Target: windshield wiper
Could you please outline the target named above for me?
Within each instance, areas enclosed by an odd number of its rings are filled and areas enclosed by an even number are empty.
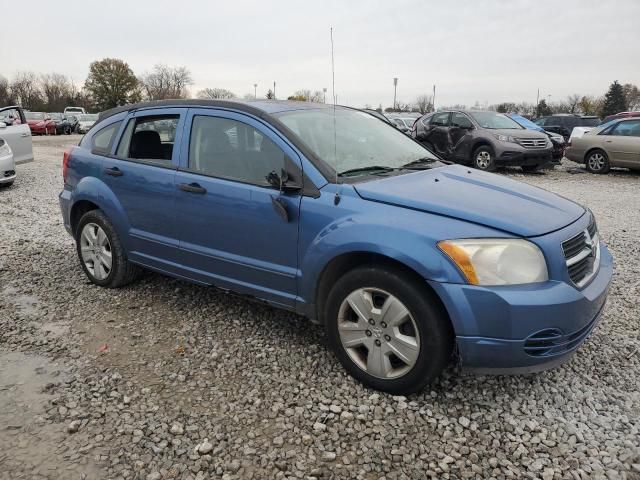
[[[374,166],[369,166],[350,169],[338,173],[338,176],[343,176],[358,173],[386,173],[395,170],[393,167],[384,166],[372,165]]]
[[[438,159],[429,157],[424,157],[404,164],[401,168],[408,169],[429,169],[433,167],[430,164],[440,161]]]

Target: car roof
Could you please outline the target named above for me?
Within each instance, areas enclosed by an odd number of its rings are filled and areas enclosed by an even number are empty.
[[[227,108],[240,110],[257,115],[278,113],[287,111],[321,109],[328,109],[333,108],[333,104],[325,104],[310,102],[278,100],[216,100],[194,99],[173,99],[171,100],[165,100],[145,102],[130,104],[105,111],[100,114],[100,120],[122,112],[151,108],[174,107],[192,107]],[[341,108],[346,107],[337,106]]]

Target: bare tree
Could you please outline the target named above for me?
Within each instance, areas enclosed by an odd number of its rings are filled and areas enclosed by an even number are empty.
[[[184,98],[188,98],[188,88],[193,82],[190,71],[185,67],[172,67],[162,64],[157,64],[151,73],[147,73],[142,76],[139,81],[148,100],[155,100]]]
[[[64,75],[56,73],[41,75],[40,80],[41,88],[49,111],[60,111],[73,99],[74,93],[71,83],[68,78]]]
[[[26,109],[39,109],[43,104],[43,97],[39,87],[37,75],[32,72],[25,71],[23,72],[18,72],[11,83],[11,91],[17,102]]]
[[[628,107],[630,111],[635,111],[640,109],[640,91],[636,85],[630,84],[628,83],[623,85],[623,90],[627,101]]]
[[[578,113],[579,104],[581,99],[581,96],[577,94],[572,94],[574,95],[569,95],[567,98],[567,105],[569,110],[568,114],[569,113],[573,114]]]
[[[197,98],[202,99],[226,99],[237,98],[237,96],[232,92],[226,89],[222,88],[207,88],[200,90],[197,94]],[[253,96],[250,97],[253,98]]]
[[[597,115],[601,108],[603,101],[603,99],[599,97],[597,98],[593,96],[582,96],[579,102],[578,107],[583,115]]]
[[[415,102],[416,106],[421,114],[424,114],[433,111],[433,96],[431,95],[424,94],[417,97]]]
[[[315,90],[311,95],[310,94],[309,101],[317,103],[323,103],[324,101],[324,95],[323,91],[319,90]]]
[[[0,75],[0,106],[10,105],[16,102],[12,94],[10,87],[9,81],[5,77]]]

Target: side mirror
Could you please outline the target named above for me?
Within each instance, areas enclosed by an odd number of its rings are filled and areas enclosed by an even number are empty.
[[[269,184],[280,191],[281,193],[285,192],[290,193],[296,192],[302,190],[302,186],[290,180],[290,178],[286,170],[282,168],[280,175],[274,171],[269,173],[266,178]]]

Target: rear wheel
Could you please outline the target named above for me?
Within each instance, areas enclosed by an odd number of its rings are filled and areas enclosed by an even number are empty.
[[[83,269],[91,282],[102,287],[113,288],[124,286],[135,279],[139,271],[138,267],[128,262],[125,251],[111,222],[100,210],[93,210],[84,214],[80,220],[76,229],[76,242],[77,252]]]
[[[339,279],[329,294],[326,305],[327,332],[331,345],[344,368],[354,377],[369,387],[396,394],[404,394],[418,391],[440,374],[450,359],[453,345],[453,333],[448,319],[434,295],[420,286],[413,279],[397,270],[372,267],[354,269]]]
[[[487,146],[481,146],[475,150],[472,157],[472,166],[477,169],[487,171],[494,171],[496,167],[495,166],[495,159],[493,150]]]
[[[601,174],[607,174],[610,169],[610,165],[609,160],[607,155],[604,151],[600,150],[594,150],[588,153],[585,161],[586,169],[592,173]]]

